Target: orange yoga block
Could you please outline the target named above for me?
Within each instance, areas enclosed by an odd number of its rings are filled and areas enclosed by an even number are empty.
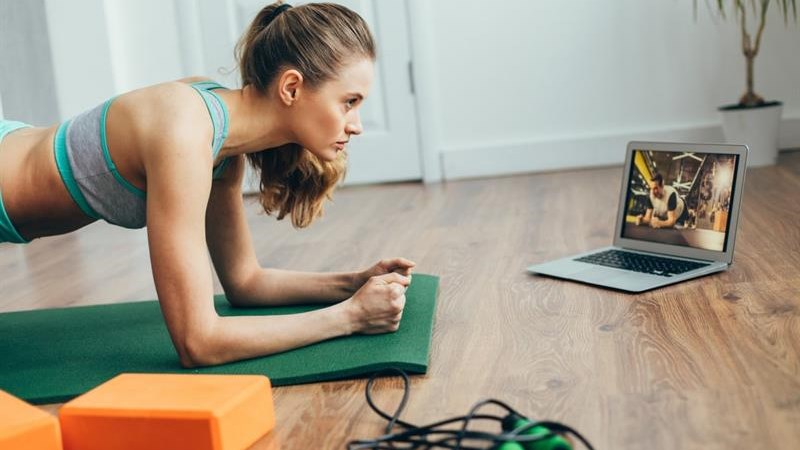
[[[65,450],[232,450],[245,449],[274,428],[275,420],[270,382],[267,377],[256,375],[146,374],[122,374],[65,404],[59,412]]]
[[[0,449],[29,450],[61,450],[61,438],[57,419],[52,415],[17,398],[3,391],[0,391]]]

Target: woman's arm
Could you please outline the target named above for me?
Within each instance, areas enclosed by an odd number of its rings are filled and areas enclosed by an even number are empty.
[[[206,238],[213,263],[229,301],[236,306],[256,306],[279,305],[314,302],[319,303],[335,303],[349,298],[372,277],[394,272],[409,276],[414,266],[413,262],[400,258],[384,260],[363,271],[331,273],[301,272],[260,267],[255,254],[243,204],[241,186],[244,170],[244,157],[237,157],[226,169],[222,178],[214,181],[206,217]]]
[[[168,133],[153,142],[143,159],[147,176],[147,200],[148,236],[154,280],[164,318],[182,365],[189,367],[217,364],[279,352],[349,333],[379,333],[395,331],[398,327],[405,301],[404,291],[410,280],[398,274],[375,277],[347,301],[321,310],[289,316],[220,317],[214,309],[212,275],[207,255],[204,217],[211,188],[210,176],[212,164],[208,143],[199,138],[195,128],[184,133],[176,132]]]

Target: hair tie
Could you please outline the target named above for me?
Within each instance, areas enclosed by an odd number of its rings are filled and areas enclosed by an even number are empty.
[[[287,3],[288,4],[282,4],[278,6],[268,18],[265,22],[264,26],[268,26],[275,18],[288,9],[291,8],[291,5]]]

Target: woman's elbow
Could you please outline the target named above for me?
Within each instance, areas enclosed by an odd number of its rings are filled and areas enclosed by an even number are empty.
[[[248,283],[244,282],[240,282],[238,283],[228,283],[223,286],[227,302],[234,307],[250,307],[255,306],[258,304],[251,292]]]
[[[243,308],[250,307],[254,306],[255,304],[249,297],[240,291],[230,290],[226,290],[225,297],[227,301],[231,306]]]
[[[258,295],[255,294],[257,281],[262,271],[260,270],[249,270],[245,271],[240,271],[237,276],[228,275],[222,282],[226,298],[229,304],[235,307],[250,307],[258,305]]]
[[[214,343],[214,336],[212,332],[208,331],[189,333],[176,343],[176,347],[181,365],[185,368],[195,368],[220,364],[224,362],[216,350]]]

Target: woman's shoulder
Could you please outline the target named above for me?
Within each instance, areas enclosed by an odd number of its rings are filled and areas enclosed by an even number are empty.
[[[126,116],[126,122],[132,126],[139,129],[147,134],[156,134],[162,137],[179,136],[184,139],[187,133],[192,133],[211,138],[213,130],[204,101],[191,84],[197,81],[204,81],[202,77],[193,77],[158,84],[132,91],[122,95],[117,98],[114,106],[120,115]]]
[[[170,113],[177,113],[191,111],[199,104],[203,104],[197,92],[191,85],[205,79],[198,77],[193,77],[160,83],[129,92],[120,96],[120,100],[124,98],[138,106],[151,108],[161,110],[165,110]]]
[[[146,87],[120,95],[114,101],[110,108],[106,127],[111,145],[116,145],[117,153],[135,152],[146,173],[148,168],[154,160],[162,167],[173,156],[195,160],[206,160],[211,165],[211,148],[213,141],[214,129],[205,104],[202,98],[190,84],[177,80]]]
[[[178,82],[189,85],[196,83],[208,81],[215,81],[210,78],[202,76],[190,76],[192,77],[187,77],[176,80]]]

